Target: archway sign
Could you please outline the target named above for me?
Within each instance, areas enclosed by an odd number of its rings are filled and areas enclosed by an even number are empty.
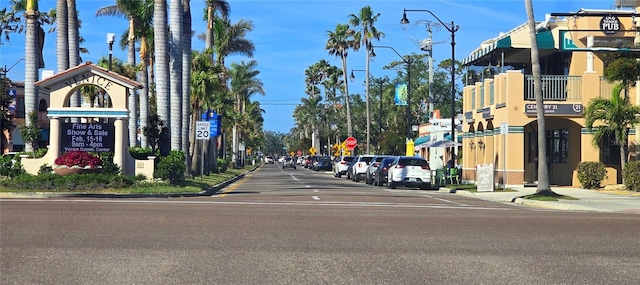
[[[47,116],[50,120],[50,134],[49,149],[42,162],[54,166],[55,159],[60,156],[62,151],[79,150],[91,152],[114,152],[113,162],[121,167],[122,173],[129,174],[134,174],[133,166],[134,162],[128,151],[128,122],[129,116],[128,103],[129,89],[139,89],[143,86],[135,81],[103,68],[97,66],[89,62],[69,69],[49,78],[36,82],[36,86],[41,90],[50,94],[50,105]],[[100,87],[108,94],[112,104],[110,108],[69,107],[69,97],[80,88],[87,85]],[[104,118],[113,119],[113,123],[104,123],[93,120],[96,118]],[[79,118],[72,122],[64,121],[68,118]]]

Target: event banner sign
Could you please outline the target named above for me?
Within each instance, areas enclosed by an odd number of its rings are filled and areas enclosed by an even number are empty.
[[[114,150],[115,133],[113,124],[107,123],[62,123],[61,126],[62,131],[61,136],[61,149],[64,151],[71,151],[102,152],[113,152]]]
[[[408,93],[408,88],[406,83],[404,82],[397,82],[395,86],[395,95],[394,97],[395,105],[400,106],[405,106],[407,105]]]

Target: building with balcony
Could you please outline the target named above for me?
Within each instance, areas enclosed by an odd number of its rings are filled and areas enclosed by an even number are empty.
[[[615,10],[582,9],[576,12],[547,14],[545,21],[536,23],[546,126],[546,142],[550,181],[551,185],[564,185],[579,186],[576,168],[580,161],[601,161],[606,165],[607,175],[603,185],[621,183],[620,153],[613,136],[606,136],[596,148],[592,142],[593,132],[585,127],[584,111],[590,100],[597,97],[609,98],[615,84],[603,79],[602,75],[610,54],[620,52],[633,51],[640,40],[640,14],[636,13],[640,1],[628,1],[633,5],[621,5]],[[531,44],[528,25],[525,23],[495,38],[489,39],[462,61],[468,71],[463,94],[463,110],[464,116],[463,131],[462,180],[475,181],[476,165],[494,164],[496,182],[511,185],[535,184],[537,180],[538,150],[536,106],[531,61]],[[640,160],[638,126],[628,126],[629,160]],[[640,90],[632,87],[626,94],[632,104],[640,104]]]

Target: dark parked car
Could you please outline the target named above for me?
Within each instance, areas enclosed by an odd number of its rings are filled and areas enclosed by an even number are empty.
[[[373,174],[377,169],[381,161],[385,158],[391,157],[394,158],[394,156],[386,155],[375,155],[369,164],[365,176],[365,182],[370,185],[373,184]]]
[[[331,171],[332,169],[332,162],[330,157],[323,156],[321,157],[316,157],[316,158],[313,165],[313,170],[317,171],[324,170]]]
[[[383,159],[378,163],[378,167],[376,169],[372,174],[373,181],[373,185],[379,186],[383,186],[387,181],[387,176],[389,168],[391,164],[395,159],[395,157],[387,157]]]

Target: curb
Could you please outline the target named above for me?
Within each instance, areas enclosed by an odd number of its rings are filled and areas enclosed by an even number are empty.
[[[604,210],[595,208],[578,205],[566,204],[553,201],[539,201],[521,198],[515,198],[511,200],[511,202],[518,205],[533,207],[548,209],[562,210],[573,211],[596,211],[601,212]]]

